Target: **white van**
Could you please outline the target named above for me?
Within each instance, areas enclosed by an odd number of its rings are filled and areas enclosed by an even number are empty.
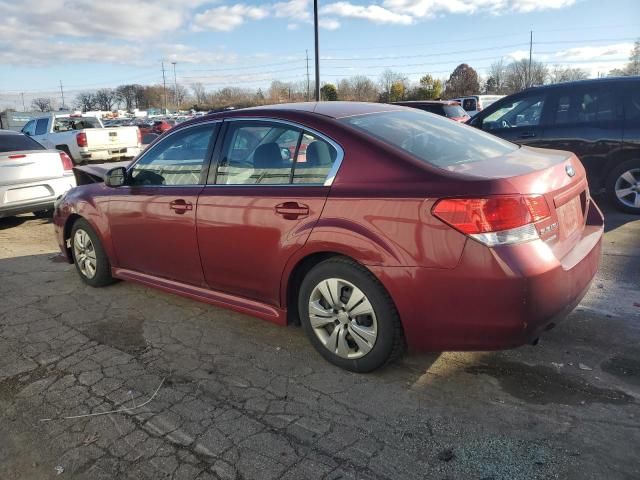
[[[471,95],[473,96],[468,96],[456,98],[451,99],[451,100],[459,102],[463,109],[472,117],[480,111],[502,98],[506,95]]]

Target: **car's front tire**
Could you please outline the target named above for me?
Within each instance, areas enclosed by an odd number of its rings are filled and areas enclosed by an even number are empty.
[[[612,204],[618,209],[625,212],[635,214],[640,214],[640,159],[625,161],[612,170],[607,179],[606,190],[608,196]]]
[[[308,338],[321,355],[331,363],[348,370],[363,373],[372,371],[399,357],[404,349],[404,336],[396,308],[388,293],[370,271],[356,263],[344,257],[334,257],[319,263],[305,276],[299,291],[298,306],[302,326]]]
[[[108,285],[114,282],[111,272],[111,268],[109,260],[101,244],[99,237],[87,221],[83,219],[78,219],[73,225],[71,233],[71,249],[74,262],[79,275],[83,282],[93,287],[100,287]]]

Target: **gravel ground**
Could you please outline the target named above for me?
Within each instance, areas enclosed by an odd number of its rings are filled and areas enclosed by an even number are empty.
[[[50,223],[27,215],[0,221],[0,480],[53,478],[184,479],[375,479],[638,479],[640,470],[640,219],[608,211],[602,268],[587,297],[565,322],[545,335],[539,344],[505,352],[449,353],[407,356],[403,361],[373,374],[359,375],[339,370],[321,360],[298,327],[281,328],[252,318],[124,282],[99,290],[82,285],[72,266],[59,262]],[[74,418],[63,418],[122,409],[120,413]]]

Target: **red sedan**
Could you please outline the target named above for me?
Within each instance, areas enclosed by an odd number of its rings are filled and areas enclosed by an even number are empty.
[[[572,153],[521,147],[472,128],[415,109],[379,104],[327,102],[263,107],[218,113],[179,125],[148,149],[132,165],[103,172],[105,182],[85,184],[71,190],[58,202],[54,218],[58,244],[70,263],[74,262],[82,280],[92,286],[105,286],[117,279],[129,280],[262,318],[281,325],[300,323],[314,346],[328,361],[359,373],[372,370],[399,356],[406,346],[425,351],[503,349],[532,342],[566,315],[583,297],[598,268],[604,217],[590,197],[584,168]],[[97,165],[88,176],[78,172],[79,184],[98,176]],[[297,162],[301,151],[306,151],[305,162]]]

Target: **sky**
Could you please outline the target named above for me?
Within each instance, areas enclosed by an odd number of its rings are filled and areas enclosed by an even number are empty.
[[[31,99],[40,96],[51,97],[61,104],[60,81],[68,103],[79,92],[128,83],[153,84],[162,83],[162,60],[166,70],[167,83],[174,82],[174,61],[177,83],[187,86],[200,81],[210,91],[226,86],[266,88],[273,79],[306,83],[308,50],[309,72],[313,81],[313,4],[311,0],[256,1],[212,0],[0,0],[0,109],[10,107],[22,110],[22,92],[28,107]],[[640,0],[319,0],[321,83],[335,83],[341,78],[362,74],[376,80],[386,67],[404,74],[413,82],[426,73],[445,79],[459,63],[468,63],[482,75],[494,60],[528,58],[530,34],[533,30],[533,58],[547,63],[585,68],[593,77],[625,64],[635,39],[640,38]]]

